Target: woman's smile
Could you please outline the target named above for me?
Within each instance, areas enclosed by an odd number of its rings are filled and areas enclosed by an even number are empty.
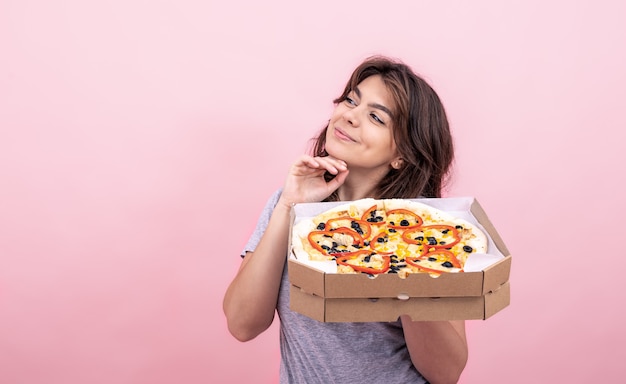
[[[355,142],[357,141],[353,138],[343,130],[342,129],[337,127],[333,127],[335,136],[342,141]]]

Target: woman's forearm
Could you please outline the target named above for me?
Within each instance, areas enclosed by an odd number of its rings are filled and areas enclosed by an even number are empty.
[[[284,204],[279,203],[272,214],[264,234],[254,252],[247,254],[236,276],[226,291],[223,303],[223,309],[226,316],[229,330],[234,337],[241,341],[251,340],[267,329],[273,321],[287,249],[290,208]]]
[[[441,383],[456,383],[465,367],[467,362],[468,352],[464,321],[426,321],[412,322],[408,316],[402,316],[402,323],[409,352],[414,365],[421,374],[432,384]]]

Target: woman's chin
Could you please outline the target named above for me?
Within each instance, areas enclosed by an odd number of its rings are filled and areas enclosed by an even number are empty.
[[[327,143],[326,147],[325,145],[325,150],[328,155],[336,159],[346,161],[344,162],[348,163],[349,154],[347,154],[345,149],[340,148],[336,148],[335,144],[330,143],[332,144]]]

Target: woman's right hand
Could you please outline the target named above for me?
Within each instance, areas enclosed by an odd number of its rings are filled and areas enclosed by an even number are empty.
[[[343,184],[349,172],[345,162],[330,156],[320,157],[312,157],[307,155],[303,155],[292,165],[290,169],[282,191],[280,201],[290,207],[293,204],[307,202],[317,202],[321,201],[327,197]],[[336,176],[330,181],[325,180],[324,175],[327,171]]]

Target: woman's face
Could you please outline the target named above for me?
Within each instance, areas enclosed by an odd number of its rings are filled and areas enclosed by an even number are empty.
[[[353,90],[348,94],[346,99],[338,104],[332,114],[326,135],[325,148],[329,155],[345,161],[350,169],[361,168],[386,174],[391,162],[398,156],[392,133],[392,116],[394,104],[390,93],[379,75],[374,75],[365,79]]]

